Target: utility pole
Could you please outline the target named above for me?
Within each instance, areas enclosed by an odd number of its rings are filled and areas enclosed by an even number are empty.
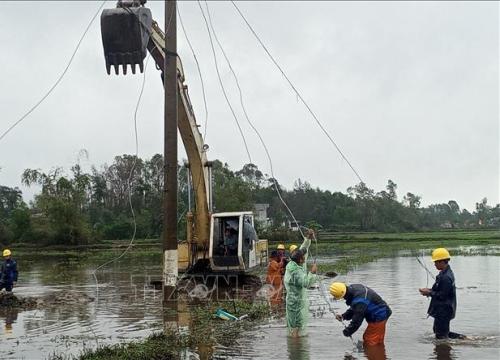
[[[165,57],[163,73],[164,75],[164,193],[163,212],[164,218],[163,241],[163,299],[164,303],[174,299],[178,274],[177,231],[177,138],[178,112],[177,81],[177,39],[176,16],[176,0],[165,0]]]

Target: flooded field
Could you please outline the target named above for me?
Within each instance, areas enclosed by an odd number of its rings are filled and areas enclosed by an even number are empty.
[[[309,335],[298,341],[287,339],[283,319],[268,321],[229,346],[219,346],[214,349],[213,358],[222,359],[407,359],[498,359],[500,355],[500,318],[499,314],[500,292],[499,278],[500,256],[455,256],[451,264],[457,279],[458,310],[456,319],[452,321],[452,329],[475,338],[471,340],[437,343],[432,339],[432,319],[426,319],[427,299],[419,295],[417,289],[433,282],[413,257],[399,257],[379,260],[362,266],[339,279],[352,283],[361,282],[371,287],[381,294],[394,311],[389,321],[385,347],[373,355],[356,351],[351,340],[341,335],[342,325],[334,320],[323,297],[317,289],[310,290],[311,312]],[[148,284],[159,272],[159,266],[152,266],[150,258],[125,258],[98,274],[99,288],[97,293],[92,272],[96,265],[95,261],[82,261],[62,255],[50,257],[17,256],[20,269],[20,282],[15,291],[18,296],[31,296],[45,300],[43,306],[35,310],[0,310],[0,357],[4,359],[44,359],[54,354],[61,355],[78,354],[86,348],[143,338],[163,328],[160,293]],[[189,359],[208,358],[204,355],[193,352],[184,356]],[[345,305],[339,302],[333,306],[343,312]],[[365,325],[353,337],[360,340]],[[322,262],[328,262],[329,257],[322,258]],[[332,280],[325,280],[325,287]]]
[[[451,265],[456,275],[458,305],[456,318],[451,323],[451,330],[473,337],[473,340],[434,341],[432,330],[432,318],[427,318],[426,313],[429,301],[418,293],[418,288],[433,284],[432,278],[427,279],[426,273],[414,257],[398,257],[390,259],[383,259],[363,266],[346,276],[342,276],[338,279],[350,283],[363,283],[377,291],[388,303],[394,312],[388,322],[385,347],[368,354],[357,351],[349,338],[345,338],[341,333],[343,327],[328,310],[326,302],[317,290],[310,291],[311,313],[308,336],[296,341],[286,338],[284,324],[281,320],[261,327],[255,331],[238,347],[238,351],[226,349],[234,359],[394,359],[436,359],[440,360],[463,359],[489,359],[494,360],[500,358],[500,277],[500,256],[459,256],[453,258]],[[352,336],[355,341],[360,340],[366,325],[365,321],[361,328]],[[347,306],[342,302],[334,302],[335,311],[344,312]]]

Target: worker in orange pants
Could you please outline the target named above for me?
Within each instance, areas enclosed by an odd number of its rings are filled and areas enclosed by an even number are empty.
[[[386,324],[392,312],[387,304],[376,292],[362,284],[352,284],[348,286],[345,283],[335,282],[330,287],[330,293],[336,300],[345,299],[349,308],[343,315],[337,314],[336,319],[340,321],[347,320],[351,320],[348,326],[343,330],[343,334],[348,337],[358,330],[365,318],[368,324],[368,326],[363,334],[364,346],[374,346],[384,343]]]
[[[273,289],[271,296],[270,301],[272,305],[278,305],[282,303],[283,299],[283,293],[282,270],[284,258],[282,256],[281,259],[276,251],[272,251],[270,258],[266,279],[266,283],[272,285]]]

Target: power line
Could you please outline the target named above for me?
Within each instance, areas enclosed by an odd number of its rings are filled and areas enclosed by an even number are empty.
[[[149,60],[149,55],[145,64],[142,83],[140,91],[134,112],[134,125],[135,147],[135,154],[133,163],[127,181],[127,186],[129,207],[132,213],[133,227],[134,227],[132,236],[130,241],[126,249],[118,256],[98,266],[92,273],[96,282],[97,297],[98,299],[98,282],[96,274],[98,270],[118,260],[124,256],[129,250],[133,244],[135,240],[137,231],[137,225],[135,212],[132,201],[132,190],[131,181],[136,167],[139,151],[139,146],[137,124],[137,115],[138,111],[141,101],[146,81],[146,75],[147,67]]]
[[[205,119],[203,139],[206,143],[206,138],[208,122],[209,115],[204,84],[203,78],[201,70],[196,54],[189,38],[180,14],[180,10],[177,6],[177,11],[182,30],[192,54],[195,61],[200,79],[203,98],[205,111]]]
[[[286,203],[282,197],[281,192],[278,185],[274,174],[273,163],[272,159],[267,146],[260,133],[254,125],[250,119],[246,110],[243,99],[243,95],[241,87],[238,78],[234,69],[223,47],[218,38],[214,28],[211,16],[209,9],[208,2],[205,0],[209,22],[215,39],[223,55],[234,78],[239,92],[239,97],[241,106],[246,119],[249,124],[258,137],[264,149],[269,162],[270,170],[274,187],[277,194],[280,200],[292,218],[295,223],[298,223],[292,211]],[[304,238],[304,235],[299,226],[299,231]]]
[[[345,160],[360,182],[364,182],[357,171],[328,132],[321,123],[316,115],[297,89],[281,67],[264,44],[244,15],[238,7],[233,0],[231,2],[250,30],[259,43],[265,51],[271,60],[281,73],[297,96],[304,105],[315,121],[320,128],[334,146],[343,159]]]
[[[97,16],[100,12],[106,2],[106,0],[101,3],[96,12],[91,19],[79,40],[65,68],[61,74],[50,88],[41,99],[16,121],[4,132],[0,136],[0,141],[12,130],[33,112],[52,92],[56,88],[63,78],[67,72],[83,40],[94,21]]]
[[[216,70],[217,75],[224,97],[229,108],[236,123],[244,144],[247,154],[250,163],[253,163],[251,157],[247,143],[241,127],[239,123],[238,119],[230,102],[223,84],[218,65],[217,56],[215,50],[209,25],[203,9],[199,0],[197,2],[203,17],[207,30],[214,59]]]

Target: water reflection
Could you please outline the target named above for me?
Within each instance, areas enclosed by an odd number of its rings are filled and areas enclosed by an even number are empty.
[[[366,346],[364,347],[364,351],[365,355],[368,360],[386,360],[387,358],[386,353],[385,346],[386,345],[382,344],[380,345],[370,346]]]
[[[309,353],[310,355],[310,348],[308,336],[298,337],[293,337],[287,336],[287,347],[288,359],[293,360],[309,360],[310,358]],[[284,353],[284,348],[283,351]]]
[[[8,309],[8,310],[1,312],[1,316],[5,317],[5,321],[4,330],[5,334],[8,335],[12,334],[12,331],[13,325],[16,321],[18,317],[18,311],[14,309]]]
[[[441,360],[452,360],[457,358],[453,355],[453,354],[451,345],[447,343],[437,343],[435,346],[432,359]]]

